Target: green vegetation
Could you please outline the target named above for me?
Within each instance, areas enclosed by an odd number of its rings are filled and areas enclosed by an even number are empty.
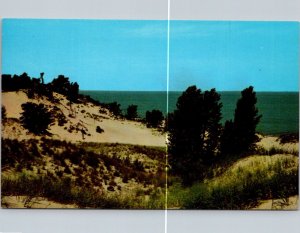
[[[138,117],[137,110],[137,105],[130,105],[127,107],[127,111],[125,117],[130,120],[133,120],[137,118]]]
[[[190,86],[178,99],[177,104],[177,108],[173,113],[169,115],[168,123],[169,139],[168,151],[169,153],[169,160],[171,167],[171,173],[179,175],[185,185],[191,185],[192,182],[203,179],[207,165],[212,160],[218,145],[218,141],[221,129],[221,125],[219,122],[221,118],[221,103],[219,103],[220,95],[213,89],[203,93],[195,86]]]
[[[44,104],[37,104],[29,102],[22,104],[23,113],[22,111],[20,120],[23,126],[31,132],[37,135],[49,134],[48,129],[49,125],[53,123],[55,121],[54,120],[50,111],[48,111]]]
[[[256,94],[251,86],[241,91],[241,97],[237,102],[234,119],[226,122],[223,129],[220,124],[221,115],[220,110],[222,106],[219,94],[213,90],[203,92],[192,85],[178,98],[176,110],[168,116],[167,129],[170,133],[168,151],[169,155],[170,169],[168,180],[168,208],[205,209],[249,209],[258,205],[261,200],[270,199],[286,199],[291,196],[298,195],[298,152],[282,147],[272,147],[268,149],[257,147],[258,137],[256,133],[256,127],[262,116],[258,114]],[[281,144],[298,142],[298,135],[283,135],[278,138]]]
[[[45,176],[31,176],[23,172],[13,179],[3,178],[1,182],[2,188],[2,195],[7,196],[14,196],[25,195],[29,197],[44,197],[51,201],[55,201],[64,204],[74,204],[80,208],[99,208],[114,209],[143,208],[150,208],[159,209],[163,208],[162,202],[159,203],[159,200],[154,198],[155,193],[151,194],[149,201],[146,201],[143,196],[135,196],[131,195],[125,196],[120,196],[116,194],[112,195],[96,191],[89,187],[84,187],[74,186],[70,178],[55,179]]]
[[[278,139],[281,144],[290,143],[295,143],[299,142],[299,134],[297,133],[292,133],[288,134],[284,134],[280,135]]]
[[[103,133],[105,131],[99,126],[96,127],[96,132],[99,133]]]
[[[109,103],[103,104],[102,102],[101,106],[107,108],[113,115],[117,117],[121,117],[122,115],[121,105],[116,102],[111,102],[113,103]],[[101,114],[101,111],[100,112]]]
[[[258,110],[255,106],[257,102],[256,94],[253,90],[252,86],[248,87],[241,92],[242,96],[237,102],[237,104],[234,117],[234,121],[226,121],[221,139],[221,143],[220,148],[222,154],[238,154],[249,151],[254,149],[255,144],[258,140],[256,133],[256,127],[260,120],[263,115],[258,115]]]
[[[12,75],[14,76],[3,74],[2,77],[2,91],[13,91],[26,90],[29,98],[34,98],[44,96],[53,101],[53,93],[54,91],[61,94],[66,96],[70,102],[77,102],[79,95],[79,85],[75,82],[76,83],[71,83],[68,78],[63,75],[59,75],[56,79],[55,77],[51,83],[44,84],[44,73],[41,73],[39,78],[33,78],[29,77],[27,73],[23,73],[22,75]]]
[[[56,91],[56,92],[61,94],[67,96],[68,100],[69,100],[72,102],[77,102],[79,90],[79,86],[77,82],[73,83],[70,83],[69,78],[64,76],[65,75],[59,75],[56,79],[55,77],[51,83],[50,82],[51,89]]]
[[[7,117],[6,113],[6,109],[2,104],[1,111],[1,118],[3,122],[6,118]]]
[[[159,110],[155,110],[155,109],[151,111],[146,111],[146,117],[145,119],[147,127],[157,128],[158,127],[162,124],[162,122],[164,119],[163,113]]]
[[[277,146],[257,147],[258,137],[256,133],[256,127],[262,116],[258,114],[256,94],[251,86],[243,90],[237,103],[233,120],[226,121],[224,126],[220,125],[222,103],[220,103],[220,95],[213,89],[203,92],[194,85],[186,89],[178,99],[175,111],[168,115],[165,125],[169,134],[167,151],[169,164],[165,164],[166,148],[110,143],[72,143],[44,138],[27,140],[18,140],[2,139],[2,196],[23,195],[30,197],[40,197],[66,204],[74,204],[80,208],[164,208],[166,179],[165,166],[170,168],[168,176],[168,208],[205,209],[248,209],[257,206],[261,200],[283,198],[298,194],[298,150],[285,143],[295,143],[299,141],[298,134],[286,134],[279,136]],[[123,118],[120,105],[116,102],[104,104],[89,97],[78,94],[79,88],[77,83],[71,83],[67,77],[60,75],[48,84],[44,83],[43,72],[39,78],[31,78],[25,73],[19,76],[2,75],[3,91],[14,91],[25,90],[29,98],[44,97],[56,104],[60,101],[52,95],[54,91],[63,95],[69,100],[68,106],[71,117],[76,117],[76,109],[72,108],[72,102],[93,103],[98,106],[101,114],[111,114],[118,118]],[[27,103],[22,105],[20,123],[34,135],[49,136],[48,127],[55,122],[67,131],[90,135],[82,125],[72,125],[61,110],[55,106],[50,108],[44,104]],[[157,128],[162,127],[164,118],[162,112],[158,110],[146,111],[145,123],[150,127]],[[130,120],[137,120],[137,105],[129,105],[125,117]],[[96,120],[107,117],[93,114],[77,106],[79,112]],[[6,109],[2,105],[2,119],[8,124],[13,119],[6,119]],[[104,133],[103,129],[98,125],[95,130],[99,133]]]
[[[256,96],[252,86],[241,91],[241,97],[237,102],[237,106],[235,112],[234,121],[226,121],[224,128],[220,125],[222,103],[220,103],[220,96],[215,89],[203,92],[195,86],[191,86],[179,97],[176,105],[177,109],[168,116],[167,128],[169,132],[169,144],[168,146],[169,160],[171,167],[171,173],[180,176],[184,185],[190,185],[196,181],[201,181],[206,177],[212,166],[224,157],[228,157],[228,155],[240,155],[247,152],[255,150],[255,144],[258,140],[256,133],[256,127],[261,117],[255,105],[257,101]]]
[[[65,204],[75,204],[81,208],[156,208],[160,209],[164,207],[164,201],[165,176],[163,163],[165,154],[163,148],[149,147],[118,144],[100,143],[88,143],[74,144],[63,141],[42,138],[41,140],[26,140],[20,141],[7,139],[3,139],[2,144],[2,151],[3,155],[2,160],[2,196],[15,195],[23,195],[31,197],[43,197],[53,201]]]
[[[298,195],[298,157],[290,155],[276,155],[272,156],[254,156],[240,160],[231,166],[221,175],[216,177],[194,185],[188,188],[181,187],[180,183],[176,182],[169,188],[168,205],[169,208],[179,208],[183,207],[189,209],[248,209],[257,206],[260,200],[266,199],[285,198],[294,195]]]

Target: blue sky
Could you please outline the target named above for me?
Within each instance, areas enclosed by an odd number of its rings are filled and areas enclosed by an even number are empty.
[[[176,90],[193,83],[197,84],[201,89],[207,89],[215,87],[218,90],[240,90],[252,84],[257,91],[298,91],[299,67],[299,23],[293,22],[258,22],[194,21],[171,21],[171,39],[170,44],[171,48],[170,53],[170,75],[172,79],[170,81],[170,90]]]
[[[3,21],[2,37],[2,73],[19,74],[26,72],[31,76],[38,77],[40,72],[45,72],[45,81],[50,81],[59,74],[63,74],[78,82],[82,90],[166,90],[167,48],[167,21],[152,20],[148,21],[128,20],[30,20],[8,19]],[[250,85],[254,86],[256,91],[298,91],[299,65],[299,24],[295,22],[246,22],[212,21],[171,21],[170,36],[170,90],[185,90],[187,86],[195,84],[203,90],[215,87],[218,91],[227,90],[240,90]]]

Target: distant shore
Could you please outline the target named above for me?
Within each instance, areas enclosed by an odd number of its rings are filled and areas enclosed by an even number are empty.
[[[280,134],[291,133],[295,133],[299,132],[299,124],[298,120],[299,110],[298,92],[257,92],[258,103],[257,104],[259,111],[263,116],[262,120],[259,124],[257,130],[260,134],[265,135],[279,136]],[[124,111],[129,104],[136,104],[138,107],[138,112],[140,117],[144,117],[147,110],[158,109],[166,115],[166,92],[158,91],[144,91],[80,91],[80,93],[89,95],[96,100],[106,103],[113,102],[115,101],[121,104],[121,107]],[[223,106],[221,110],[222,114],[221,122],[223,123],[227,120],[232,119],[234,112],[236,102],[240,95],[240,92],[236,91],[226,91],[224,92],[220,91],[221,99]],[[177,100],[182,92],[172,91],[169,94],[169,104],[168,108],[171,113],[175,109]],[[276,108],[274,108],[274,103],[276,103]]]

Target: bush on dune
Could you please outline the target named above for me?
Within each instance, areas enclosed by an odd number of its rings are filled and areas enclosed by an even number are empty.
[[[7,114],[6,113],[6,109],[2,104],[1,111],[1,117],[2,121],[6,120]]]
[[[163,203],[164,197],[162,193],[157,191],[152,193],[148,201],[145,200],[143,196],[139,197],[135,195],[135,190],[132,190],[132,195],[122,196],[116,194],[114,195],[108,195],[100,191],[97,191],[90,187],[81,187],[75,186],[71,179],[67,177],[60,179],[56,179],[45,176],[31,176],[23,172],[10,179],[6,177],[2,177],[1,183],[2,191],[2,196],[15,196],[24,195],[30,198],[35,197],[41,197],[46,198],[51,201],[55,201],[64,204],[74,204],[81,208],[92,208],[115,209],[123,209],[136,208],[140,209],[151,208],[159,209],[163,208]]]
[[[159,110],[155,110],[155,109],[151,111],[146,111],[146,116],[145,120],[146,120],[147,127],[151,127],[156,128],[160,126],[164,118],[163,113]]]
[[[254,156],[239,161],[232,166],[222,175],[213,179],[207,180],[203,183],[195,184],[188,190],[181,190],[177,188],[177,192],[170,190],[170,196],[175,195],[180,195],[180,193],[185,192],[181,200],[181,204],[186,208],[191,209],[247,209],[255,207],[259,202],[260,200],[267,199],[286,198],[290,196],[298,194],[298,158],[291,155],[275,155],[273,156]]]
[[[23,113],[22,111],[20,120],[23,126],[31,132],[37,135],[49,134],[48,129],[48,128],[54,121],[52,114],[47,108],[44,104],[37,104],[29,102],[22,104]]]
[[[48,177],[44,176],[31,177],[25,173],[22,173],[14,179],[3,178],[1,182],[3,196],[16,195],[25,195],[31,197],[42,197],[50,199],[48,200],[56,201],[63,204],[76,204],[80,208],[129,208],[129,201],[124,198],[110,197],[102,193],[100,193],[91,188],[85,187],[74,187],[73,183],[72,183],[70,178],[64,178],[59,180],[55,180]]]
[[[241,154],[241,153],[253,150],[255,147],[255,143],[259,141],[259,140],[256,134],[256,128],[262,116],[258,114],[258,110],[256,107],[257,99],[255,91],[254,93],[254,89],[251,85],[250,87],[244,89],[241,93],[241,98],[237,102],[233,122],[232,120],[226,121],[224,127],[220,142],[220,150],[223,155],[234,154]]]
[[[133,120],[137,118],[138,117],[137,110],[137,105],[129,105],[127,108],[126,116],[125,117],[129,120]]]
[[[178,99],[174,112],[168,115],[168,122],[167,122],[169,134],[168,152],[170,165],[171,165],[171,173],[180,176],[185,185],[190,185],[194,182],[204,179],[206,169],[214,158],[218,147],[218,143],[221,129],[220,119],[221,121],[221,109],[220,96],[215,89],[203,92],[195,86],[189,86]]]

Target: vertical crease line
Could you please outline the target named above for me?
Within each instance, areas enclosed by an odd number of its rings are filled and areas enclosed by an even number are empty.
[[[171,0],[167,0],[168,2],[167,8],[168,12],[167,25],[167,73],[166,71],[167,79],[167,99],[166,110],[167,116],[168,118],[169,108],[169,84],[170,64],[170,4]],[[167,145],[168,139],[168,132],[166,135],[166,151],[165,170],[166,177],[165,186],[165,215],[164,228],[164,232],[167,233],[168,231],[168,166],[168,143]]]

